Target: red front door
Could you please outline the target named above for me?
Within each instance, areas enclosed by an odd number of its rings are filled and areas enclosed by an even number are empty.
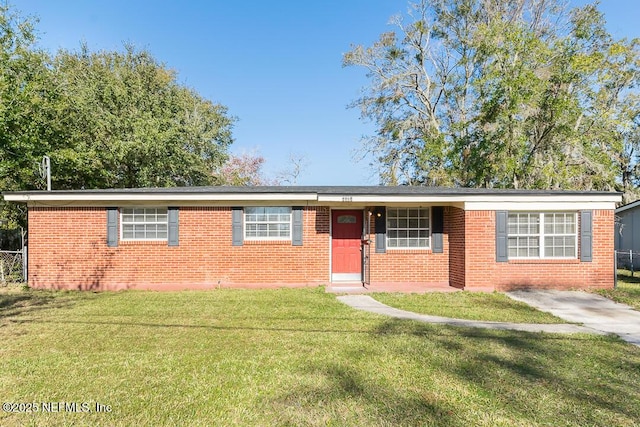
[[[361,281],[361,249],[362,223],[363,218],[362,211],[358,210],[334,210],[332,213],[332,281]]]

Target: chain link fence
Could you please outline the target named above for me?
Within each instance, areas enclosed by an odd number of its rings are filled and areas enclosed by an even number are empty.
[[[615,250],[616,264],[616,269],[620,270],[621,269],[630,271],[632,275],[640,270],[640,252],[634,252],[630,250],[626,251],[622,250]]]
[[[26,282],[26,248],[19,251],[10,251],[0,250],[0,285],[6,285],[16,283],[22,283]]]
[[[0,229],[0,286],[5,286],[9,284],[20,283],[24,283],[28,280],[26,279],[27,271],[27,262],[26,233],[21,227],[17,229]]]
[[[640,286],[640,252],[635,252],[631,250],[615,250],[615,264],[614,287],[617,288],[620,281],[622,281],[626,286],[630,284]]]

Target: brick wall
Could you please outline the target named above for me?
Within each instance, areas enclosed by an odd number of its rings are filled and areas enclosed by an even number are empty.
[[[511,260],[507,262],[496,262],[495,245],[495,211],[465,211],[466,224],[465,235],[465,266],[466,274],[465,281],[467,290],[487,290],[491,289],[504,290],[529,287],[561,289],[584,288],[613,288],[614,268],[613,260],[614,240],[614,212],[609,210],[594,210],[593,215],[593,262],[581,262],[577,259],[567,260]]]
[[[453,207],[445,207],[445,227],[448,223],[449,237],[449,245],[450,249],[449,253],[450,277],[450,285],[457,288],[464,288],[466,275],[465,268],[465,212],[461,209]]]
[[[386,253],[375,253],[375,228],[372,220],[370,232],[372,241],[370,255],[370,279],[373,289],[377,285],[384,285],[385,289],[402,291],[408,289],[414,290],[449,285],[449,247],[450,219],[445,210],[444,224],[443,253],[434,253],[430,250],[418,250],[386,249]]]
[[[119,242],[118,247],[106,247],[106,212],[104,208],[30,208],[29,213],[29,282],[31,286],[76,289],[118,289],[135,288],[158,289],[209,288],[218,286],[251,285],[267,286],[325,284],[329,282],[329,208],[306,208],[303,217],[303,246],[292,246],[290,241],[282,242],[267,241],[259,242],[245,241],[244,246],[232,246],[231,209],[215,207],[184,207],[179,211],[179,246],[169,247],[166,242]]]
[[[330,280],[330,212],[328,207],[306,207],[303,216],[303,246],[291,246],[291,242],[245,241],[243,246],[232,246],[231,209],[226,207],[184,207],[179,211],[179,246],[169,247],[166,242],[119,242],[118,247],[106,247],[106,212],[104,208],[69,207],[59,208],[36,208],[29,209],[29,282],[31,286],[76,289],[116,289],[137,288],[160,289],[207,288],[222,286],[294,286],[328,284]],[[468,290],[500,290],[530,286],[566,289],[571,288],[605,288],[613,286],[614,212],[609,210],[593,211],[593,261],[586,263],[575,260],[514,260],[499,264],[495,259],[495,213],[490,211],[465,211],[451,206],[444,209],[443,253],[435,254],[428,250],[388,250],[383,254],[375,254],[375,232],[371,226],[371,286],[385,285],[387,290],[413,290],[448,286],[463,287]]]

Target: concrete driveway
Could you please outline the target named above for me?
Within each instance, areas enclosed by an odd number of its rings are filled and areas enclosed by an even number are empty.
[[[505,293],[511,298],[525,303],[538,309],[552,314],[569,322],[579,323],[586,327],[597,331],[616,334],[629,343],[640,346],[640,311],[636,311],[624,304],[617,303],[598,295],[585,292],[573,291],[529,290],[527,291],[515,291]]]

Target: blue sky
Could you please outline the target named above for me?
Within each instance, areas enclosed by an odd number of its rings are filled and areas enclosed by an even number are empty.
[[[374,185],[378,183],[367,161],[356,162],[353,157],[362,136],[373,132],[372,124],[361,121],[357,109],[346,109],[367,83],[364,69],[342,68],[341,57],[354,44],[370,45],[380,33],[393,29],[388,24],[390,16],[407,11],[407,0],[353,0],[211,1],[119,0],[102,1],[82,0],[17,0],[9,3],[23,15],[37,16],[41,46],[53,52],[60,48],[75,50],[85,41],[91,50],[116,50],[126,43],[149,50],[158,60],[177,72],[179,81],[211,100],[227,106],[230,114],[238,118],[233,133],[235,141],[231,150],[235,153],[256,150],[266,158],[265,173],[272,176],[287,167],[290,154],[305,155],[307,163],[298,180],[299,185]],[[603,0],[600,6],[606,17],[609,31],[616,37],[639,37],[640,0]],[[585,5],[585,0],[571,0],[570,5]]]

